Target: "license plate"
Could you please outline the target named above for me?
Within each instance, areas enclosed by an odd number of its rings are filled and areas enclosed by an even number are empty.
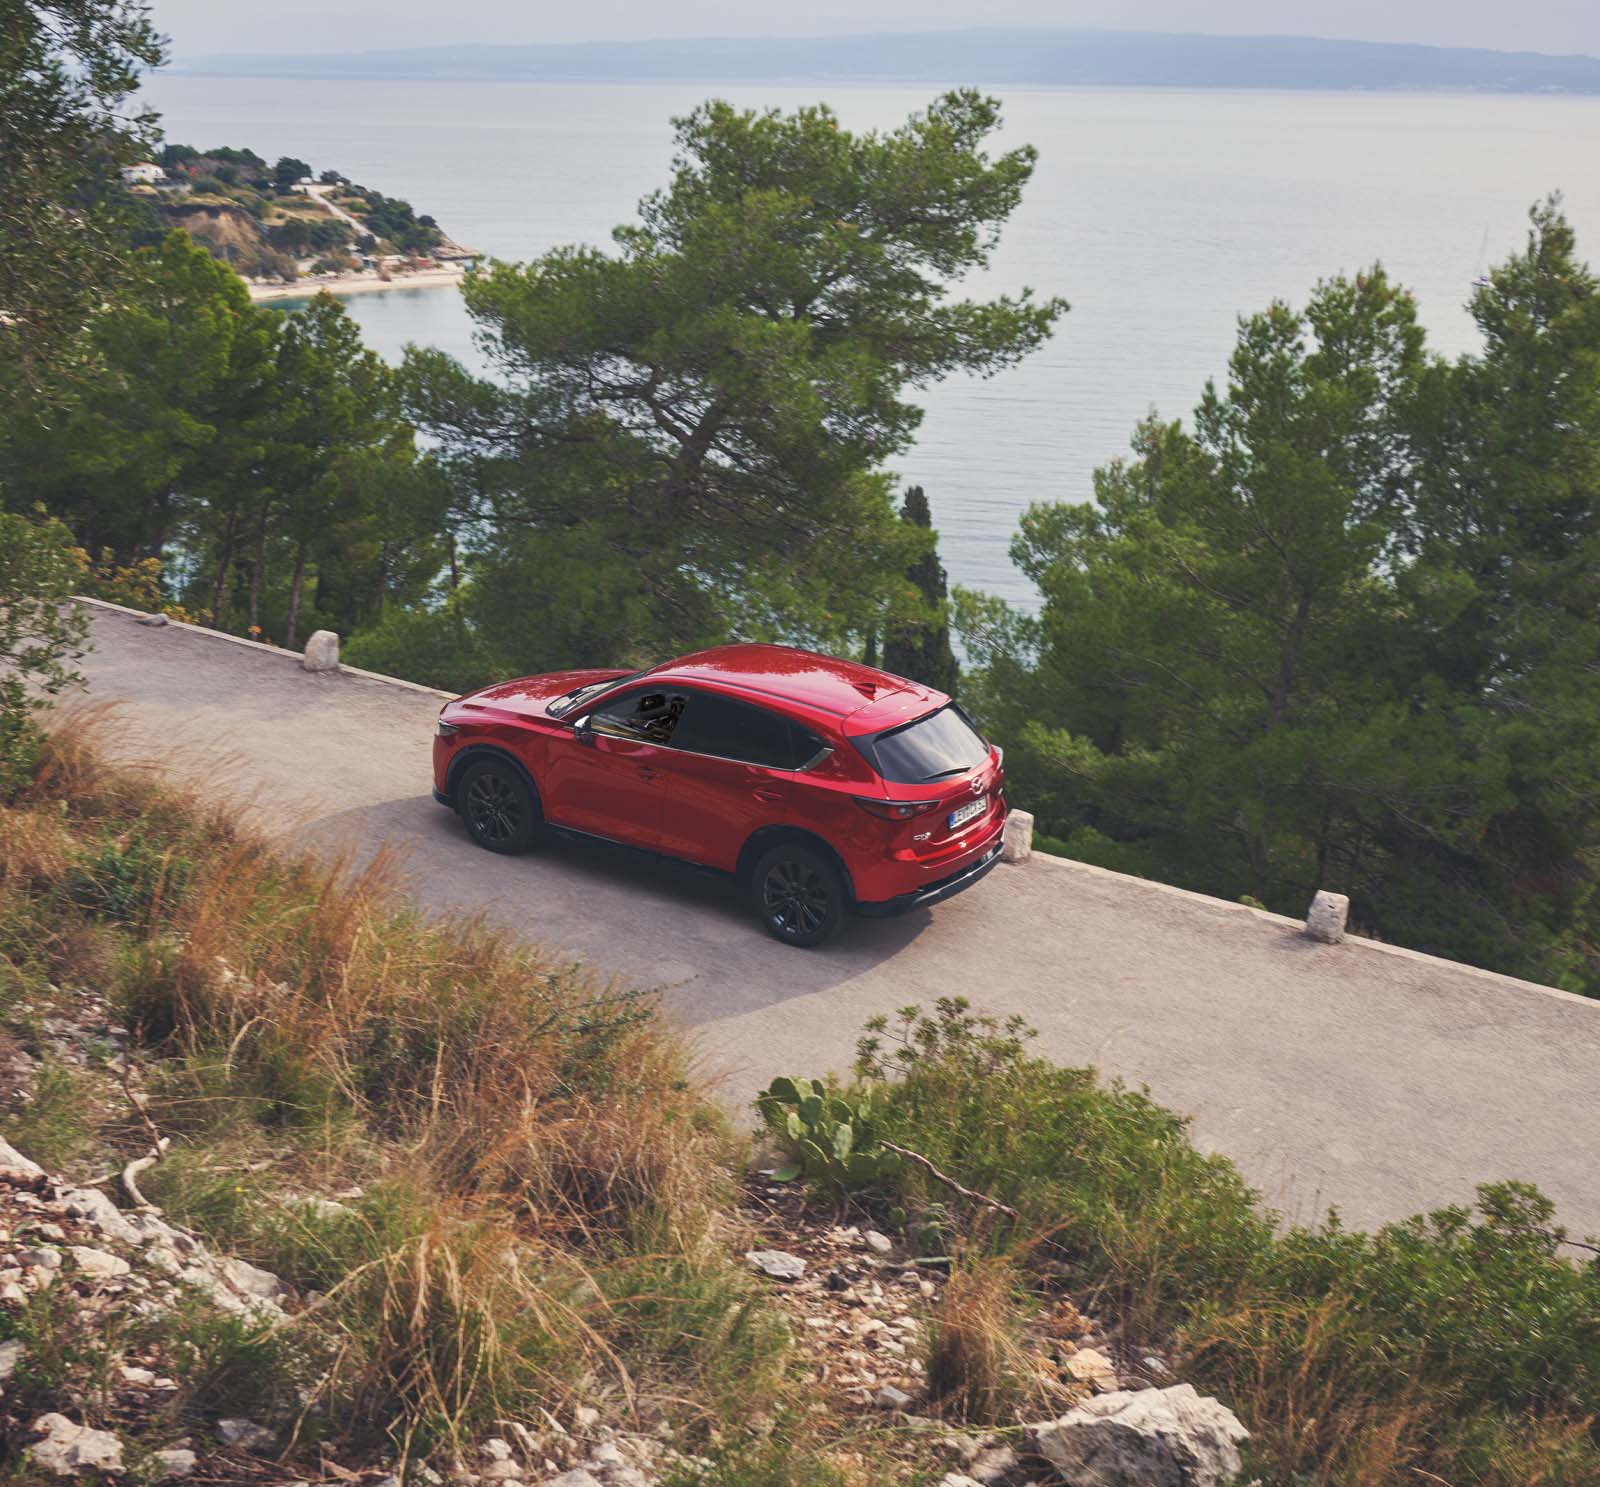
[[[986,797],[973,801],[960,807],[949,815],[948,821],[950,829],[956,829],[966,822],[971,820],[982,814],[986,810],[988,802]]]

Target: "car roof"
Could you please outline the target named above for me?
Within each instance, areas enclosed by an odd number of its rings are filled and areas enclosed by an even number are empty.
[[[743,643],[712,648],[681,657],[651,670],[651,678],[700,681],[735,691],[797,705],[836,719],[851,734],[871,732],[913,719],[948,700],[943,694],[880,669],[794,647],[756,643]]]

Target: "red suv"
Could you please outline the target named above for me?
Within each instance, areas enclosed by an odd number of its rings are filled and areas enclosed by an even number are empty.
[[[776,939],[795,946],[819,945],[849,911],[878,917],[942,900],[974,884],[998,862],[1006,813],[1001,750],[985,741],[960,708],[945,695],[873,668],[785,646],[742,644],[705,650],[635,674],[611,670],[553,673],[495,685],[450,702],[440,712],[434,748],[435,798],[458,812],[476,843],[503,854],[525,850],[547,830],[606,839],[731,874]]]

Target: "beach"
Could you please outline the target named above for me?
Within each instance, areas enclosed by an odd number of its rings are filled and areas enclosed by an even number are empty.
[[[371,273],[305,278],[292,283],[268,283],[246,281],[251,301],[262,302],[307,298],[324,290],[338,297],[400,289],[441,288],[459,285],[465,279],[465,271],[450,266],[394,275],[386,280]]]

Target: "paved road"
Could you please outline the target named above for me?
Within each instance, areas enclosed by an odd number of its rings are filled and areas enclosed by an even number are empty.
[[[1288,1217],[1309,1218],[1336,1203],[1349,1223],[1365,1226],[1471,1196],[1476,1182],[1514,1176],[1541,1184],[1575,1233],[1600,1233],[1600,1003],[1359,941],[1314,946],[1283,919],[1051,858],[999,869],[984,884],[940,907],[891,921],[858,921],[822,950],[800,953],[769,940],[719,883],[601,848],[563,847],[509,861],[471,847],[453,816],[430,800],[430,735],[439,697],[347,674],[310,676],[288,657],[178,627],[146,628],[124,614],[98,610],[86,670],[92,698],[121,702],[107,726],[107,741],[131,759],[165,758],[191,778],[200,770],[291,835],[406,846],[418,896],[429,906],[472,909],[637,984],[662,987],[668,1011],[696,1029],[705,1064],[740,1101],[775,1073],[845,1069],[864,1018],[954,992],[990,1009],[1021,1012],[1041,1030],[1040,1049],[1063,1062],[1092,1062],[1194,1117],[1197,1140],[1230,1156]]]

